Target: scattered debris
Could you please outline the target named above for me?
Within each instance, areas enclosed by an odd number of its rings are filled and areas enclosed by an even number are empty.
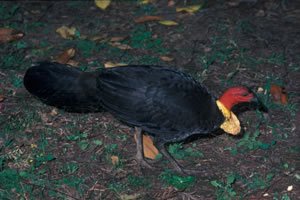
[[[75,52],[76,52],[74,48],[71,48],[64,51],[64,52],[59,55],[55,61],[62,64],[67,64],[70,60],[72,58],[75,56]]]
[[[114,155],[112,156],[111,157],[111,161],[113,165],[118,165],[119,163],[119,157]]]
[[[203,5],[192,5],[194,6],[180,7],[176,8],[176,12],[186,12],[190,14],[192,14],[196,12],[203,7],[201,6]]]
[[[111,1],[109,0],[95,0],[95,5],[99,8],[103,10],[104,10],[110,5]]]
[[[160,23],[160,24],[168,26],[174,26],[178,25],[178,23],[174,21],[170,20],[162,20],[158,22]]]
[[[125,66],[128,64],[122,63],[114,63],[109,61],[105,63],[104,64],[105,69],[106,68],[110,68],[120,66]]]
[[[160,56],[160,58],[161,60],[166,62],[170,62],[174,60],[174,58],[167,56]]]
[[[77,28],[73,27],[62,26],[57,29],[56,30],[56,31],[62,38],[67,39],[71,39],[75,38],[76,33],[76,29]]]
[[[143,17],[136,18],[134,21],[137,23],[142,23],[152,21],[157,21],[162,20],[162,17],[158,16],[141,16]]]
[[[1,94],[0,95],[0,102],[3,102],[5,100],[5,96]]]
[[[288,99],[287,94],[284,87],[273,84],[272,86],[271,84],[271,87],[270,92],[274,102],[280,103],[285,105],[286,103],[287,105]]]
[[[288,186],[287,191],[289,191],[289,192],[293,190],[293,185],[289,185],[291,186]]]
[[[23,32],[17,31],[13,29],[9,28],[0,28],[0,44],[3,43],[7,43],[13,41],[18,40],[24,37],[25,34]]]

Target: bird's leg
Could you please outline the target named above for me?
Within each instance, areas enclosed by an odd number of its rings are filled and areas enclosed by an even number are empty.
[[[143,147],[143,138],[142,129],[140,128],[135,127],[135,132],[137,140],[137,152],[136,157],[138,164],[138,165],[149,168],[153,168],[150,164],[145,161]]]
[[[158,142],[157,147],[161,154],[166,157],[171,163],[176,171],[181,174],[186,174],[185,172],[175,159],[171,156],[169,152],[168,152],[164,143],[159,143]]]
[[[166,148],[165,144],[163,143],[158,143],[157,146],[158,149],[163,155],[164,156],[170,161],[174,168],[177,172],[183,175],[192,174],[197,174],[202,173],[201,171],[197,170],[185,169],[181,167],[178,163],[172,156],[168,151]]]

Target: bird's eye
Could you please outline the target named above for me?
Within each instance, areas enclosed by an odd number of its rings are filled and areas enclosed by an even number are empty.
[[[240,95],[244,96],[247,96],[248,94],[249,93],[245,92]]]

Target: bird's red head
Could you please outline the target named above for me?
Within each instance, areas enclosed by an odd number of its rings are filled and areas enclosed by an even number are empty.
[[[235,105],[240,103],[247,102],[255,101],[256,99],[255,95],[251,92],[248,88],[240,86],[241,87],[233,87],[226,90],[219,100],[227,109],[231,110],[231,108]]]

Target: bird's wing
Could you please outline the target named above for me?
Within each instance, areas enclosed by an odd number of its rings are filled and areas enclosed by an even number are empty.
[[[97,86],[101,93],[103,106],[109,111],[122,120],[132,125],[141,127],[145,130],[155,135],[163,134],[166,138],[168,134],[173,139],[178,133],[181,137],[183,133],[190,134],[195,131],[205,133],[207,133],[219,126],[223,118],[215,103],[215,99],[208,93],[206,89],[189,76],[180,72],[162,68],[154,67],[146,67],[128,66],[105,71],[100,75]]]

